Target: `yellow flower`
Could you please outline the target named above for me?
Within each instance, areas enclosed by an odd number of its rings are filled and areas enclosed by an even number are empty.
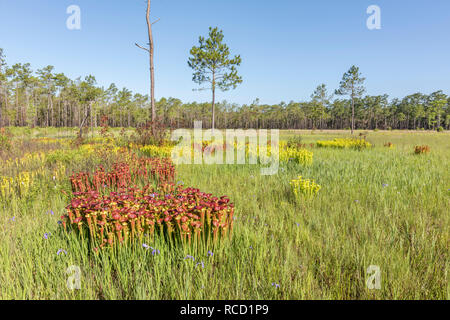
[[[303,179],[302,176],[299,176],[298,179],[291,180],[290,184],[294,193],[296,197],[300,197],[302,195],[309,197],[311,197],[317,194],[321,188],[321,186],[317,184],[316,184],[314,180],[307,179]]]
[[[317,146],[320,147],[342,148],[351,148],[360,149],[367,148],[372,146],[370,143],[363,139],[337,138],[333,140],[317,141]]]

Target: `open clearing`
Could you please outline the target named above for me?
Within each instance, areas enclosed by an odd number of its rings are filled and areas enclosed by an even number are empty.
[[[280,140],[286,140],[293,136],[301,136],[306,149],[313,152],[313,163],[307,166],[290,162],[281,162],[277,175],[261,176],[259,165],[180,165],[176,167],[176,182],[218,196],[227,195],[235,207],[232,237],[212,247],[173,245],[160,238],[144,243],[157,251],[138,245],[128,245],[117,251],[105,250],[98,253],[73,234],[66,234],[59,223],[70,200],[61,190],[71,194],[70,176],[73,172],[93,170],[100,164],[107,166],[113,161],[97,151],[105,141],[96,134],[79,147],[70,146],[69,141],[75,137],[75,129],[11,129],[14,135],[12,150],[8,157],[21,159],[14,163],[8,162],[6,154],[1,160],[0,183],[4,177],[21,178],[22,192],[6,191],[0,201],[0,299],[446,299],[450,297],[448,279],[449,264],[450,188],[450,133],[384,131],[363,133],[374,146],[360,151],[351,149],[317,148],[317,141],[351,136],[348,131],[282,131]],[[295,197],[289,182],[299,176],[315,181],[321,188],[315,197]],[[369,276],[366,271],[371,265],[379,266],[381,289],[367,289],[366,282]],[[66,281],[72,276],[79,276],[81,286],[80,290],[68,290]],[[429,145],[430,153],[414,155],[414,146]],[[121,142],[119,130],[114,130],[113,145],[119,147]],[[79,266],[79,275],[66,273],[69,266]],[[129,146],[130,150],[139,154],[139,147]],[[390,148],[383,146],[390,141],[395,147]]]

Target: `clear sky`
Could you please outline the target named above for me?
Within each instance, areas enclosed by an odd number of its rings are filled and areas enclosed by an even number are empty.
[[[419,91],[429,93],[441,89],[450,94],[450,0],[444,0],[279,0],[275,1],[253,0],[152,0],[152,17],[161,19],[154,27],[155,47],[156,97],[175,97],[186,101],[210,101],[210,93],[191,90],[198,87],[192,81],[192,74],[187,64],[190,48],[198,43],[198,35],[206,35],[210,26],[217,26],[224,31],[225,40],[233,54],[240,54],[243,61],[239,69],[244,81],[238,89],[218,94],[218,99],[243,104],[258,98],[264,103],[273,103],[306,100],[320,83],[325,83],[331,92],[337,87],[342,75],[353,64],[357,65],[366,78],[367,93],[373,95],[387,93],[392,97],[399,97]],[[148,43],[145,18],[146,0],[0,0],[0,47],[4,48],[9,65],[19,62],[30,62],[35,70],[50,64],[71,78],[93,74],[99,84],[106,87],[113,82],[120,88],[125,87],[140,93],[148,94],[148,58],[145,52],[135,47],[134,43]],[[67,7],[74,4],[81,8],[81,30],[66,29]],[[368,5],[378,5],[381,9],[381,30],[369,30],[366,26]]]

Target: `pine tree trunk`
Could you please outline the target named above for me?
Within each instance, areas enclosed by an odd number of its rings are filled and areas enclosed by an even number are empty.
[[[154,93],[155,89],[154,82],[154,44],[152,32],[152,25],[150,21],[150,14],[151,0],[148,0],[147,10],[147,14],[146,16],[148,28],[149,44],[149,48],[150,70],[150,88],[151,110],[151,114],[153,123],[152,124],[152,128],[154,131],[155,127],[156,115],[155,100]]]
[[[353,136],[355,125],[355,120],[354,103],[354,97],[352,93],[352,114],[351,129],[351,133]]]
[[[213,74],[212,91],[212,132],[214,135],[215,123],[215,73],[213,70]]]
[[[3,125],[3,123],[2,112],[3,104],[1,100],[1,96],[0,98],[0,129]],[[2,82],[0,82],[0,95],[3,90],[1,89],[3,89]]]

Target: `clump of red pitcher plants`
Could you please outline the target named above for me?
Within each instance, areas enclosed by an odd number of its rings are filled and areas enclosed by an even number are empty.
[[[233,223],[234,206],[227,196],[217,197],[194,188],[185,188],[181,185],[176,185],[172,182],[175,172],[165,161],[169,160],[147,158],[138,162],[138,166],[132,166],[123,163],[115,165],[112,171],[107,173],[100,167],[91,178],[88,174],[77,174],[72,177],[73,197],[67,207],[67,214],[62,217],[62,224],[65,230],[71,229],[77,233],[83,238],[89,237],[96,249],[105,248],[137,241],[151,240],[155,237],[163,237],[169,241],[181,242],[187,244],[204,241],[214,243],[220,239],[229,237],[232,231]],[[150,179],[156,176],[160,179],[156,188],[147,184],[144,188],[135,187],[137,177]],[[107,194],[104,186],[116,189]],[[147,170],[147,164],[151,164],[151,169]]]
[[[175,168],[170,159],[164,158],[138,158],[133,155],[127,163],[122,162],[114,164],[112,170],[108,172],[101,166],[92,174],[86,172],[82,172],[74,174],[70,177],[72,188],[74,192],[102,191],[107,189],[116,191],[133,186],[151,179],[160,184],[169,183],[173,182],[175,177]]]

